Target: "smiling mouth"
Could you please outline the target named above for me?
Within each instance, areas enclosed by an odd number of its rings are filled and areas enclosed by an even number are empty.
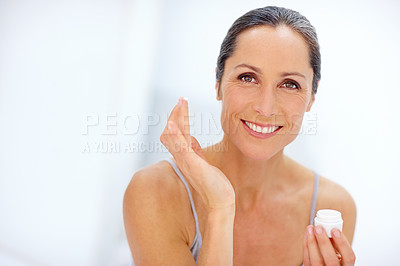
[[[248,128],[254,132],[259,134],[263,134],[267,135],[275,132],[279,130],[283,126],[275,125],[262,125],[253,123],[245,120],[241,120]]]

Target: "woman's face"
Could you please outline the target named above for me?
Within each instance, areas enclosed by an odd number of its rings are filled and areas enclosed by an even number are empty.
[[[243,154],[253,159],[260,160],[267,160],[295,139],[300,130],[305,111],[309,111],[314,101],[312,94],[312,86],[313,70],[310,65],[308,47],[301,35],[285,26],[272,27],[268,26],[257,26],[244,31],[238,36],[236,48],[232,56],[226,59],[224,73],[219,85],[222,104],[221,124],[225,134]]]

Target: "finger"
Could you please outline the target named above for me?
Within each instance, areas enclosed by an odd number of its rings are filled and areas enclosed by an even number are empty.
[[[173,156],[177,162],[179,168],[186,168],[185,166],[189,165],[195,154],[190,144],[186,140],[181,131],[173,121],[167,121],[167,127],[170,134],[166,135],[166,141],[168,144],[168,149]]]
[[[310,266],[311,264],[310,260],[308,247],[307,242],[308,231],[306,229],[305,232],[303,242],[303,266]]]
[[[189,143],[191,142],[190,133],[190,125],[188,109],[188,101],[186,97],[181,97],[180,99],[181,103],[180,108],[180,114],[179,125],[178,125],[182,132],[182,133]]]
[[[167,122],[170,121],[174,122],[181,131],[185,137],[188,143],[191,141],[190,136],[189,115],[188,117],[188,105],[187,101],[184,97],[180,97],[177,104],[175,105],[168,118]]]
[[[315,234],[319,248],[320,251],[324,260],[325,264],[330,265],[340,265],[340,262],[332,245],[330,240],[323,227],[319,226],[315,226]]]
[[[311,225],[307,227],[307,244],[309,252],[310,264],[313,265],[324,265],[323,257],[322,256],[319,250],[318,244],[314,234],[314,226]]]
[[[191,146],[194,152],[198,155],[203,159],[206,160],[206,159],[199,143],[195,137],[191,136]]]
[[[168,118],[168,121],[172,121],[176,123],[177,125],[179,121],[180,111],[180,107],[182,104],[182,100],[180,97],[178,101],[176,104],[170,114]]]
[[[174,151],[172,143],[174,142],[171,135],[172,135],[172,133],[171,129],[168,128],[168,121],[166,126],[163,132],[160,136],[160,140],[161,142],[167,149],[171,154],[172,155],[173,155]]]
[[[176,122],[172,121],[168,121],[166,126],[168,134],[166,135],[166,139],[171,149],[169,149],[172,155],[178,155],[182,153],[188,152],[191,147],[190,146],[187,142],[178,126],[177,126]]]
[[[175,123],[171,121],[168,121],[166,126],[165,127],[163,132],[160,137],[160,140],[165,147],[169,150],[171,154],[174,154],[175,153],[174,144],[178,141],[176,136],[176,130],[174,126]]]
[[[171,127],[171,123],[175,124],[176,126],[177,122],[175,121],[172,120],[174,119],[169,119],[167,122],[165,127],[161,135],[160,136],[160,140],[163,145],[171,152],[171,155],[173,153],[170,149],[174,148],[171,145],[171,144],[176,142],[175,138],[177,137],[173,136],[172,136],[176,130]],[[171,114],[175,112],[176,114],[177,110],[177,106],[175,106]]]
[[[167,123],[162,134],[161,133],[160,139],[163,143],[163,140],[165,140],[166,135],[171,134],[171,130],[168,129],[168,122],[172,122],[176,124],[174,125],[179,125],[180,111],[180,106],[182,105],[182,101],[180,97],[179,100],[174,107],[171,112],[168,118]]]
[[[342,257],[342,265],[354,265],[356,258],[355,254],[351,247],[351,246],[348,241],[344,234],[339,230],[335,228],[331,230],[333,240],[337,249],[338,250]]]

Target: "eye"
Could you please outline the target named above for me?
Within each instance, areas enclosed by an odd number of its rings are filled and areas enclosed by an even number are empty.
[[[280,86],[284,86],[282,87],[292,90],[299,90],[300,88],[300,87],[296,82],[292,81],[286,81]]]
[[[257,81],[254,77],[253,75],[249,74],[243,74],[239,76],[239,80],[240,80],[245,83],[257,83]]]

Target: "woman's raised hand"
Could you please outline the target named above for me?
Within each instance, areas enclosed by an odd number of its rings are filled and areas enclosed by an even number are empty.
[[[324,227],[309,225],[306,230],[303,243],[303,266],[318,265],[338,265],[353,266],[355,263],[355,255],[350,244],[344,234],[337,229],[332,229],[332,239],[329,238],[325,232]]]
[[[209,164],[203,154],[200,146],[196,139],[190,136],[190,132],[188,110],[188,104],[187,100],[181,97],[169,116],[166,127],[160,137],[162,144],[167,148],[174,158],[179,169],[192,186],[199,194],[207,210],[210,211],[227,208],[231,208],[235,206],[235,193],[231,184],[225,175],[216,167]]]

